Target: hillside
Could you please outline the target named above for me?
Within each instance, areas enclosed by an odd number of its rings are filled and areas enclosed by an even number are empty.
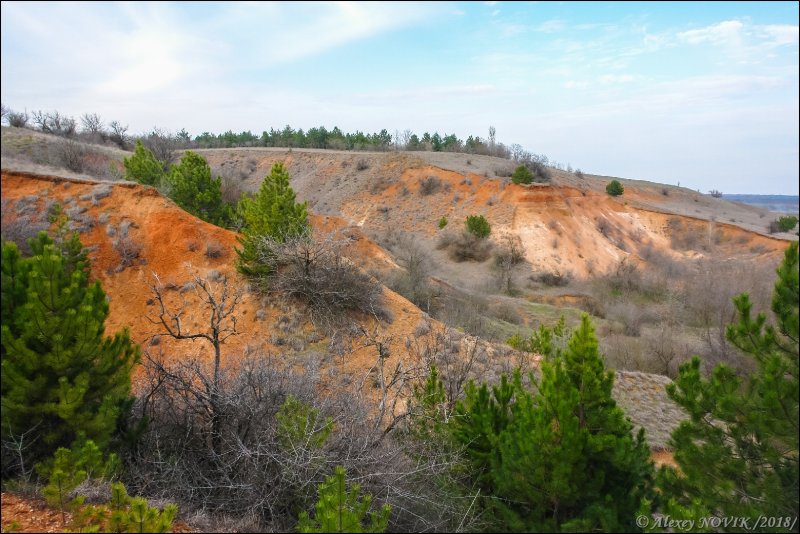
[[[3,129],[2,224],[4,237],[20,242],[48,226],[47,215],[55,204],[62,205],[91,257],[91,277],[100,281],[109,298],[108,334],[127,327],[146,357],[171,362],[211,361],[214,352],[208,343],[172,340],[152,319],[157,316],[152,285],[160,284],[168,305],[181,310],[183,328],[196,332],[209,326],[197,281],[206,280],[217,291],[226,282],[243,296],[235,311],[237,333],[222,345],[223,365],[233,367],[248,354],[266,354],[280,368],[314,375],[324,396],[346,390],[371,401],[375,411],[390,405],[387,422],[403,414],[413,386],[433,361],[447,374],[494,382],[517,366],[536,371],[540,356],[514,350],[503,342],[514,332],[526,336],[540,324],[554,324],[562,314],[572,327],[584,311],[592,314],[608,364],[617,370],[613,396],[637,427],[643,427],[656,463],[673,463],[667,447],[670,433],[685,416],[665,395],[678,364],[692,353],[720,349],[714,356],[743,366],[737,355],[712,343],[730,316],[725,310],[697,322],[737,290],[753,291],[756,304],[762,307],[772,279],[769,275],[792,235],[768,235],[764,230],[767,212],[672,186],[624,179],[625,195],[613,199],[605,193],[606,177],[576,175],[553,169],[550,184],[514,185],[508,179],[513,162],[485,156],[433,153],[377,153],[268,149],[220,149],[199,151],[228,186],[254,192],[275,162],[285,162],[299,200],[307,201],[315,235],[334,234],[344,242],[347,259],[383,283],[385,312],[381,318],[351,314],[334,332],[314,323],[304,303],[253,289],[234,267],[236,233],[202,221],[185,212],[153,188],[119,180],[114,171],[98,171],[118,164],[129,152],[86,146],[84,172],[72,172],[29,158],[59,142],[46,135]],[[491,224],[490,253],[483,261],[456,261],[441,244],[459,231],[467,215],[484,215]],[[426,272],[414,284],[432,284],[426,310],[387,286],[407,289],[397,279],[409,271],[409,252],[426,259]],[[495,257],[510,237],[519,240],[524,260],[516,266],[506,288],[499,284]],[[134,374],[134,392],[141,394],[153,385],[141,366]],[[384,367],[395,375],[384,393]],[[449,221],[444,230],[437,224],[443,216]]]

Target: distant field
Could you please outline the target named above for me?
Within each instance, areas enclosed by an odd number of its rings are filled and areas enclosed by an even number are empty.
[[[786,195],[761,195],[739,194],[725,194],[721,197],[726,200],[743,203],[767,209],[774,212],[791,213],[796,213],[800,212],[800,196]]]

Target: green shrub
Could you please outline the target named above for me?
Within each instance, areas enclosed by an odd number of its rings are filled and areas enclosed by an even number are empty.
[[[536,340],[537,348],[546,354],[538,378],[531,373],[526,379],[534,385],[526,385],[519,369],[510,380],[505,374],[496,386],[468,384],[463,399],[456,402],[455,413],[447,422],[453,439],[463,447],[471,480],[470,487],[480,489],[479,505],[485,508],[490,526],[513,532],[636,531],[634,519],[642,506],[653,497],[652,484],[653,468],[643,429],[634,437],[632,425],[611,396],[615,373],[605,368],[593,326],[585,314],[563,350],[554,346],[554,335],[548,332]]]
[[[221,178],[213,178],[208,164],[203,157],[191,151],[187,151],[182,157],[180,163],[172,167],[167,177],[170,192],[169,197],[183,209],[205,221],[221,226],[227,223],[231,218],[231,207],[222,201]]]
[[[289,175],[282,162],[273,164],[270,175],[266,176],[259,191],[251,196],[243,196],[236,210],[243,221],[242,236],[237,239],[243,248],[235,249],[238,255],[237,268],[242,272],[249,275],[267,274],[273,268],[260,262],[258,256],[258,244],[265,236],[281,243],[288,238],[309,234],[310,228],[307,218],[307,203],[295,203],[295,193],[289,184]]]
[[[468,216],[466,219],[466,228],[469,233],[480,239],[484,239],[489,236],[491,232],[491,228],[489,223],[484,216],[480,215],[481,216]]]
[[[798,279],[798,243],[790,244],[778,269],[771,307],[773,319],[769,321],[764,313],[753,314],[753,305],[746,292],[734,298],[738,319],[725,329],[726,337],[734,346],[753,357],[756,368],[744,376],[725,364],[718,364],[710,374],[702,372],[698,356],[681,365],[678,378],[666,387],[669,397],[690,415],[672,434],[669,444],[674,451],[678,469],[663,466],[659,474],[659,483],[665,505],[660,511],[677,520],[714,515],[721,518],[732,514],[756,523],[761,517],[796,516],[798,503],[798,391],[798,328],[798,303],[800,299]]]
[[[2,439],[5,444],[25,435],[27,447],[8,461],[3,447],[3,475],[24,474],[34,464],[51,456],[60,447],[70,446],[80,436],[93,440],[102,448],[106,447],[130,405],[131,371],[139,358],[139,348],[131,341],[127,328],[107,338],[104,324],[109,312],[109,306],[99,282],[89,283],[88,261],[76,234],[65,234],[63,219],[55,241],[44,232],[29,241],[34,257],[22,257],[14,243],[3,242],[2,249]]]
[[[297,529],[302,533],[323,532],[341,533],[348,532],[369,532],[380,533],[386,530],[391,509],[386,503],[379,512],[369,512],[369,524],[364,523],[370,507],[372,498],[370,494],[360,497],[360,485],[354,484],[347,490],[345,478],[345,469],[340,466],[335,469],[335,474],[327,478],[326,482],[319,485],[319,500],[316,506],[316,515],[312,521],[307,512],[301,512]]]
[[[524,165],[519,165],[514,171],[512,175],[512,182],[516,184],[528,184],[532,183],[533,179],[533,175],[528,168]]]
[[[123,163],[125,171],[124,179],[134,181],[145,185],[158,186],[165,174],[164,167],[155,157],[151,151],[144,146],[140,140],[137,140],[133,156],[129,158],[124,158]]]
[[[621,183],[617,180],[612,180],[606,187],[606,191],[609,195],[614,196],[621,196],[624,192],[624,188]]]
[[[448,222],[447,218],[443,216],[439,219],[438,224],[439,229],[443,229],[447,226]]]
[[[770,233],[781,232],[788,232],[792,230],[797,224],[798,218],[794,216],[782,216],[777,219],[770,224]]]
[[[107,459],[103,459],[103,453],[93,441],[89,440],[80,445],[76,445],[71,449],[59,448],[52,459],[37,465],[37,469],[44,478],[48,479],[48,483],[41,492],[50,506],[59,508],[63,516],[67,503],[67,496],[80,484],[89,478],[110,478],[116,470],[119,464],[116,455],[112,454]]]

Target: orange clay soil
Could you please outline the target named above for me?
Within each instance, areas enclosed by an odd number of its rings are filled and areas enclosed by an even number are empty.
[[[133,339],[145,348],[150,337],[161,330],[147,319],[148,311],[152,318],[155,307],[148,304],[152,297],[153,273],[157,274],[163,284],[174,285],[174,289],[165,291],[169,302],[178,303],[186,298],[190,304],[182,318],[184,329],[195,333],[207,327],[207,314],[198,304],[197,291],[185,286],[195,274],[205,278],[213,270],[225,276],[238,288],[246,288],[246,282],[235,269],[236,233],[204,222],[183,211],[152,188],[128,183],[98,183],[2,171],[2,199],[12,203],[24,197],[36,196],[37,209],[43,210],[47,201],[57,201],[66,209],[76,206],[85,209],[95,222],[93,229],[79,235],[82,243],[93,250],[90,254],[92,278],[99,280],[110,300],[110,313],[106,323],[106,333],[111,334],[127,327]],[[274,344],[277,320],[301,313],[299,308],[245,291],[236,313],[239,335],[228,338],[223,347],[223,357],[234,358],[247,352],[260,351],[282,354],[286,349]],[[408,352],[401,347],[406,335],[414,331],[424,314],[406,299],[384,288],[385,303],[393,318],[393,322],[377,324],[377,335],[390,339],[391,355],[404,355]],[[351,239],[346,252],[361,264],[392,263],[388,255],[366,239],[357,228],[349,227],[338,218],[313,216],[311,221],[318,231],[338,230]],[[209,343],[202,341],[176,341],[162,336],[161,342],[150,350],[161,351],[170,358],[211,358],[214,353]],[[121,223],[130,225],[128,237],[143,248],[132,265],[120,270],[120,257],[107,230],[111,225],[118,233]],[[374,364],[376,351],[356,338],[340,371],[360,376]],[[213,259],[205,254],[208,243],[219,244],[224,253]],[[111,196],[92,200],[93,189],[111,186]],[[314,329],[307,317],[296,318],[305,333]],[[376,325],[374,318],[362,317],[360,321],[372,332]],[[13,210],[9,209],[6,217],[14,217]]]
[[[43,499],[27,497],[3,492],[1,498],[1,512],[0,516],[3,532],[44,533],[65,532],[69,527],[72,517],[71,513],[65,512],[63,516],[59,510],[49,507]],[[185,523],[179,521],[175,523],[171,532],[195,532]]]
[[[678,261],[712,253],[716,258],[745,257],[760,262],[775,262],[786,248],[786,236],[772,237],[754,231],[753,217],[764,231],[767,219],[751,213],[751,208],[716,199],[682,188],[625,179],[625,195],[613,198],[604,192],[605,177],[577,178],[570,173],[553,170],[553,184],[516,185],[495,176],[495,168],[512,164],[504,160],[460,154],[406,153],[353,153],[332,151],[264,149],[215,149],[200,151],[214,169],[244,172],[242,186],[247,190],[256,190],[274,162],[284,162],[292,178],[292,185],[301,200],[307,200],[313,211],[337,216],[373,236],[398,230],[432,246],[440,233],[437,223],[442,216],[449,220],[447,231],[460,228],[467,215],[485,215],[491,224],[493,241],[506,234],[519,236],[532,272],[558,272],[582,279],[610,272],[624,259],[638,263],[652,249]],[[695,236],[695,250],[675,250],[671,241],[676,232]],[[440,185],[426,195],[421,191],[422,180],[437,179]],[[485,267],[461,265],[458,271],[485,271]],[[680,230],[670,228],[673,221],[680,221]],[[437,157],[443,161],[431,164]]]

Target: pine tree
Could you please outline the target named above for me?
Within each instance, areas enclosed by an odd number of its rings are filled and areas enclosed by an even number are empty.
[[[23,259],[14,243],[5,242],[2,246],[2,337],[0,346],[2,359],[2,439],[8,443],[25,435],[30,442],[24,452],[24,465],[16,465],[17,469],[25,471],[36,462],[52,455],[57,448],[70,445],[80,436],[94,440],[102,449],[107,446],[125,405],[129,405],[131,369],[139,357],[138,346],[132,343],[126,329],[110,337],[104,336],[104,322],[108,315],[108,303],[99,282],[89,283],[86,258],[75,235],[58,245],[42,231],[37,238],[29,240],[34,256]],[[9,465],[4,460],[4,471]]]
[[[140,140],[137,140],[133,156],[123,159],[123,163],[125,171],[125,179],[137,182],[145,185],[158,186],[165,174],[165,170],[161,162],[158,161],[150,150],[145,147]]]
[[[528,168],[524,165],[519,165],[515,170],[512,175],[512,182],[516,184],[530,184],[533,180],[533,175]]]
[[[490,392],[485,384],[478,388],[471,385],[453,420],[454,436],[464,445],[473,465],[476,479],[487,498],[483,503],[497,527],[513,531],[567,531],[576,530],[637,531],[634,520],[644,501],[651,496],[652,466],[642,430],[634,439],[631,424],[612,398],[613,372],[605,370],[591,322],[585,314],[580,326],[573,335],[565,351],[556,350],[550,360],[541,362],[541,379],[530,376],[534,389],[526,387],[518,370],[510,381],[505,377]]]
[[[221,190],[221,178],[212,178],[211,170],[205,159],[192,151],[187,151],[182,157],[180,163],[171,168],[168,178],[171,199],[182,208],[188,212],[212,224],[225,225],[230,219],[231,215],[229,206],[223,202]]]
[[[356,483],[347,490],[345,477],[346,473],[344,467],[338,466],[333,476],[327,477],[327,481],[319,485],[319,500],[316,506],[316,517],[312,520],[305,511],[300,514],[298,526],[298,531],[307,533],[316,532],[354,533],[367,532],[379,533],[386,530],[391,509],[385,503],[379,512],[369,512],[369,524],[365,525],[364,522],[371,505],[371,495],[360,496],[360,486]]]
[[[775,324],[767,324],[765,313],[752,318],[752,306],[746,293],[733,299],[739,315],[737,323],[728,326],[726,333],[728,340],[755,359],[758,369],[744,382],[732,369],[722,364],[716,367],[709,378],[702,378],[700,360],[696,357],[681,367],[678,379],[668,387],[668,395],[691,416],[673,432],[671,443],[680,472],[664,467],[659,474],[659,482],[667,501],[663,511],[674,517],[746,517],[754,524],[758,517],[796,517],[798,506],[798,392],[798,322],[798,246],[796,242],[790,245],[778,270],[771,308],[775,317]],[[771,525],[784,532],[790,524]]]
[[[270,273],[271,267],[259,262],[258,246],[260,237],[265,236],[281,242],[290,237],[301,236],[310,230],[307,218],[307,203],[296,203],[295,193],[289,184],[289,174],[281,162],[274,164],[270,174],[263,181],[259,192],[250,197],[244,196],[238,205],[238,211],[244,222],[242,237],[237,238],[242,247],[236,250],[238,257],[237,268],[246,274],[253,275]]]

